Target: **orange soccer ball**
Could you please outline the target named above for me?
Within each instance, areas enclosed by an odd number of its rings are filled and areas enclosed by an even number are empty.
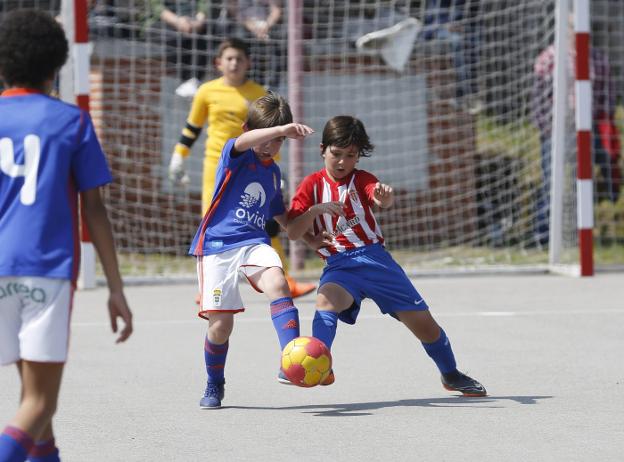
[[[327,378],[330,373],[332,366],[332,360],[330,351],[322,341],[314,337],[301,336],[294,339],[287,344],[282,352],[281,369],[291,383],[298,386],[305,387],[312,387],[317,385]]]

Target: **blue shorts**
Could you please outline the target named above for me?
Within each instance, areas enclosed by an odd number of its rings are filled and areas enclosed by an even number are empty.
[[[335,255],[329,257],[320,279],[319,288],[327,283],[337,284],[349,292],[354,299],[354,304],[348,309],[338,314],[338,318],[342,321],[349,324],[355,324],[360,308],[361,301],[366,298],[372,299],[378,306],[381,312],[396,317],[395,312],[402,311],[422,311],[430,309],[427,304],[414,287],[403,269],[395,262],[390,254],[379,244],[374,244]]]

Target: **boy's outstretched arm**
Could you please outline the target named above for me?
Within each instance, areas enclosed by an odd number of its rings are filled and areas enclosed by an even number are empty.
[[[128,306],[123,290],[123,284],[119,270],[111,226],[107,214],[106,208],[101,199],[98,187],[82,192],[81,197],[83,203],[84,217],[86,223],[94,245],[98,253],[106,278],[109,290],[108,307],[112,330],[116,333],[118,329],[117,318],[121,318],[125,323],[115,343],[124,342],[133,332],[132,314]]]
[[[393,205],[394,199],[394,194],[393,189],[391,186],[378,182],[377,182],[373,191],[373,200],[375,204],[382,208],[387,208]]]
[[[267,142],[273,139],[282,137],[296,139],[302,139],[315,131],[313,129],[303,124],[293,123],[267,128],[257,129],[246,131],[237,138],[234,145],[235,152],[243,152],[253,147]]]
[[[288,237],[291,240],[296,240],[302,238],[303,235],[312,228],[315,219],[318,215],[325,214],[329,214],[333,216],[344,216],[345,214],[343,203],[339,201],[333,201],[314,205],[311,207],[304,213],[293,219],[288,221],[286,228]]]

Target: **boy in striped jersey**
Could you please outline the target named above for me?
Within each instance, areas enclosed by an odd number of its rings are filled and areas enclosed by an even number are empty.
[[[395,202],[392,186],[381,183],[373,174],[355,168],[361,156],[366,158],[374,148],[361,121],[351,116],[337,116],[328,121],[324,129],[320,148],[325,168],[304,178],[295,195],[288,216],[288,235],[291,240],[299,239],[309,231],[323,241],[317,252],[327,263],[320,280],[317,298],[317,309],[313,322],[313,334],[331,348],[337,330],[337,319],[349,324],[355,324],[363,298],[372,298],[383,313],[390,315],[402,322],[422,343],[425,350],[439,368],[443,385],[446,389],[460,392],[466,396],[486,396],[486,390],[480,383],[457,370],[449,339],[433,318],[425,301],[417,291],[403,270],[385,249],[383,235],[373,213],[373,206],[388,208]],[[332,384],[335,377],[332,373],[324,385]]]

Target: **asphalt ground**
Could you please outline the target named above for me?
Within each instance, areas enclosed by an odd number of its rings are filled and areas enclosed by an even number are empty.
[[[398,321],[380,314],[374,304],[366,302],[356,326],[340,324],[333,351],[336,384],[306,389],[278,384],[279,351],[266,300],[246,285],[241,287],[248,311],[237,316],[226,368],[226,395],[221,410],[201,410],[198,405],[205,386],[203,345],[206,323],[195,315],[195,285],[128,286],[126,293],[135,315],[135,333],[126,344],[116,346],[107,321],[105,289],[78,292],[75,297],[70,358],[65,371],[55,429],[63,461],[457,461],[624,461],[624,275],[602,274],[588,278],[545,275],[427,278],[413,280],[452,342],[459,368],[484,383],[490,395],[484,398],[464,398],[441,388],[437,370],[416,339]],[[0,368],[0,424],[5,425],[16,410],[20,387],[15,367]],[[310,335],[314,309],[314,295],[298,299],[303,335]]]

